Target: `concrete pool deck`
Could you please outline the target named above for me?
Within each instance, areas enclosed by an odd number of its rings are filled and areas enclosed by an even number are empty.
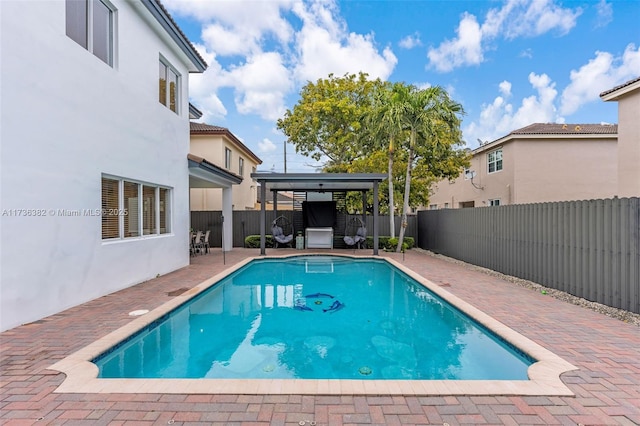
[[[51,370],[50,366],[134,320],[127,313],[141,309],[155,309],[173,299],[175,293],[191,288],[242,260],[260,254],[256,249],[236,249],[226,254],[227,264],[223,265],[219,248],[208,255],[193,258],[190,266],[164,276],[95,300],[44,319],[0,334],[0,424],[189,424],[254,425],[315,423],[319,425],[370,424],[640,424],[640,327],[607,317],[593,311],[557,300],[469,266],[412,250],[404,255],[382,253],[393,259],[577,367],[561,376],[562,381],[575,396],[506,396],[499,394],[472,396],[447,392],[425,396],[408,395],[382,388],[370,395],[345,395],[272,393],[262,394],[255,393],[215,395],[199,393],[56,393],[65,378],[64,374]],[[268,250],[267,254],[307,254],[298,250]],[[353,250],[336,252],[351,255]]]

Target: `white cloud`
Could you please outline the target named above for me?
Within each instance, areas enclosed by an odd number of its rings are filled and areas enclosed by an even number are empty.
[[[312,2],[310,6],[306,8],[301,2],[294,8],[294,12],[299,16],[303,23],[301,30],[296,35],[296,64],[294,72],[298,82],[314,81],[320,78],[326,78],[328,74],[342,75],[346,73],[357,73],[361,71],[369,74],[371,78],[379,78],[386,79],[391,73],[397,63],[397,59],[389,47],[384,48],[381,54],[378,50],[373,34],[366,34],[348,33],[345,25],[340,18],[335,15],[336,9],[334,3],[318,2]]]
[[[511,96],[511,92],[512,84],[509,82],[505,80],[506,81],[502,81],[499,85],[499,89],[503,97],[509,97]]]
[[[412,35],[409,35],[401,39],[398,44],[401,48],[407,49],[411,49],[415,47],[423,45],[420,39],[420,34],[417,32]]]
[[[463,130],[465,139],[472,146],[477,139],[485,141],[491,141],[506,135],[512,131],[536,122],[562,122],[563,118],[558,116],[554,104],[557,94],[554,82],[545,74],[538,75],[534,73],[529,73],[529,83],[537,93],[522,99],[520,106],[516,108],[507,99],[511,94],[511,83],[507,81],[500,82],[499,89],[502,95],[495,98],[491,104],[483,104],[479,120],[471,123]]]
[[[432,84],[428,82],[419,82],[413,84],[420,90],[424,90],[429,88],[432,87]],[[448,91],[448,92],[451,96],[451,92]]]
[[[606,0],[601,0],[596,6],[597,14],[597,18],[595,26],[596,28],[600,27],[604,27],[608,25],[613,19],[613,11],[612,4],[606,2]]]
[[[552,0],[509,0],[499,9],[490,9],[481,25],[475,16],[467,13],[463,14],[456,32],[458,37],[443,42],[437,47],[428,49],[429,66],[441,72],[446,72],[458,67],[478,64],[484,61],[484,52],[488,49],[487,44],[498,37],[509,39],[520,37],[534,37],[555,30],[560,36],[568,33],[576,24],[577,18],[583,13],[581,8],[572,9],[564,8],[554,4]],[[525,56],[531,53],[525,51]]]
[[[463,65],[472,65],[481,63],[484,59],[481,45],[482,39],[482,33],[475,16],[465,13],[456,31],[458,36],[452,40],[448,40],[440,44],[439,48],[430,48],[427,55],[432,65],[439,71],[446,72]]]
[[[239,32],[231,27],[225,27],[217,23],[213,23],[203,28],[201,38],[208,46],[220,56],[235,55],[245,55],[259,50],[259,41],[254,34],[250,34],[246,32]]]
[[[262,141],[258,142],[258,149],[260,153],[265,153],[274,152],[277,148],[277,147],[272,141],[265,137]]]
[[[267,35],[273,37],[282,42],[286,42],[291,39],[293,32],[290,24],[282,15],[282,11],[288,11],[296,0],[243,1],[214,0],[198,1],[172,0],[163,0],[163,4],[175,14],[194,18],[202,23],[205,30],[208,25],[215,25],[226,30],[227,34],[233,31],[240,39],[253,39],[256,43]],[[224,40],[215,43],[223,44]]]
[[[220,100],[220,90],[227,87],[233,90],[235,107],[240,114],[255,114],[267,120],[274,120],[283,115],[286,96],[294,92],[298,86],[332,73],[339,75],[362,72],[368,73],[372,78],[388,78],[397,63],[397,59],[389,47],[381,49],[376,45],[374,35],[348,32],[346,24],[340,16],[337,4],[334,0],[308,0],[231,1],[217,0],[197,1],[163,0],[164,4],[175,14],[193,18],[202,23],[202,40],[205,46],[196,46],[210,66],[201,76],[192,76],[191,98],[206,116],[214,118],[226,115],[227,110]]]
[[[220,86],[220,79],[223,71],[214,54],[208,51],[204,46],[196,45],[196,48],[208,65],[207,70],[201,74],[192,74],[189,78],[189,94],[193,101],[192,103],[203,113],[201,120],[205,122],[221,119],[227,115],[227,110],[218,96],[217,92]]]
[[[529,37],[537,36],[553,30],[562,35],[568,33],[576,24],[577,19],[582,13],[582,9],[578,7],[574,10],[563,8],[554,4],[552,0],[535,0],[530,2],[526,8],[515,7],[510,15],[505,21],[505,35],[507,39],[511,39],[522,36]],[[512,3],[518,0],[511,0]]]
[[[611,53],[597,51],[594,58],[577,70],[571,70],[570,75],[571,82],[562,92],[560,111],[565,115],[569,115],[575,112],[586,103],[599,100],[599,93],[638,76],[640,68],[640,47],[636,48],[634,44],[629,44],[621,57],[615,57]]]
[[[222,76],[222,83],[235,89],[235,102],[239,113],[246,114],[256,114],[266,119],[274,120],[280,117],[284,112],[284,99],[286,95],[292,88],[292,83],[290,79],[290,73],[283,63],[283,59],[278,52],[264,52],[247,58],[247,62],[238,66],[234,66]]]
[[[520,52],[519,57],[527,58],[529,59],[533,58],[532,48],[528,48]]]

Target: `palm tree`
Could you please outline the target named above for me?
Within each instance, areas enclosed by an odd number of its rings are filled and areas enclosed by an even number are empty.
[[[402,127],[409,130],[408,160],[407,164],[401,227],[398,241],[397,252],[402,250],[404,236],[406,231],[412,168],[415,160],[416,145],[419,138],[425,143],[437,145],[441,144],[441,136],[444,132],[459,135],[460,120],[458,115],[463,113],[462,106],[452,100],[444,89],[438,86],[434,86],[420,91],[416,86],[403,86],[398,86],[398,106]]]
[[[388,140],[387,148],[388,154],[388,194],[390,230],[390,236],[395,239],[395,222],[394,218],[395,214],[394,192],[393,177],[393,168],[396,146],[396,142],[401,135],[402,131],[402,111],[400,103],[403,83],[395,83],[391,86],[386,82],[377,92],[374,101],[374,106],[373,113],[368,117],[371,121],[369,124],[374,140]]]

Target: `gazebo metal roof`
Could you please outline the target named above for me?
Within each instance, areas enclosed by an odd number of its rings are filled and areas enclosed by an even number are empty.
[[[252,173],[251,177],[266,187],[267,191],[296,191],[315,192],[361,191],[365,191],[373,189],[374,183],[378,183],[387,178],[386,174],[364,173],[273,173],[260,172],[256,173]]]

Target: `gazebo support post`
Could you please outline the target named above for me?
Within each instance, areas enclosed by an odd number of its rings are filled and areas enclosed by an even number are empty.
[[[378,186],[378,181],[374,181],[373,184],[373,231],[374,229],[373,238],[373,254],[378,256],[379,236],[378,225],[379,219],[378,214],[379,216],[379,209]]]
[[[278,208],[277,201],[277,194],[278,192],[274,190],[275,191],[272,191],[273,197],[273,201],[274,221],[278,216],[278,211],[277,213]]]
[[[266,182],[262,181],[260,186],[261,196],[261,203],[260,226],[260,231],[261,235],[260,242],[260,255],[266,255],[266,239],[265,235],[266,229]]]
[[[363,224],[365,227],[366,229],[366,218],[367,204],[366,191],[361,191],[362,199],[362,220]]]

